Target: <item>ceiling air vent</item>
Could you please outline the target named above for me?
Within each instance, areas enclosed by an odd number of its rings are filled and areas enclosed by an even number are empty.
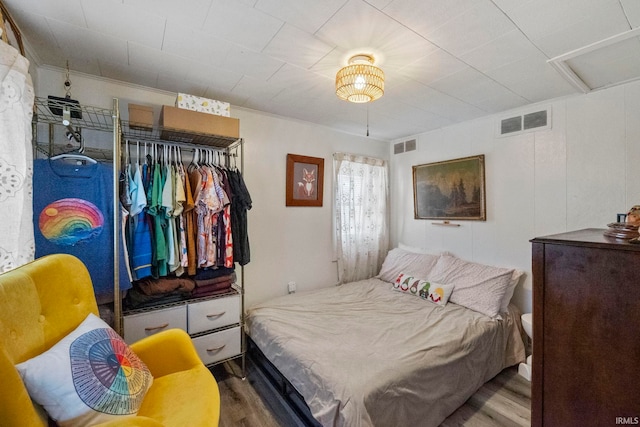
[[[500,119],[497,128],[497,136],[509,136],[532,131],[537,131],[551,128],[550,123],[550,107],[546,108],[546,109],[511,117]]]
[[[405,142],[405,151],[407,152],[416,150],[416,140],[414,139],[406,141]]]
[[[394,144],[394,155],[397,154],[403,153],[405,151],[405,147],[404,142],[402,142]]]

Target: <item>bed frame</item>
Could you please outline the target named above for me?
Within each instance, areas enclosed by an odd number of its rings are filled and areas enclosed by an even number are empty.
[[[293,387],[288,379],[283,375],[279,371],[267,358],[251,338],[246,334],[247,353],[250,359],[253,363],[258,368],[273,387],[279,394],[282,400],[295,414],[306,427],[322,427],[320,423],[313,417],[310,410],[301,394]]]

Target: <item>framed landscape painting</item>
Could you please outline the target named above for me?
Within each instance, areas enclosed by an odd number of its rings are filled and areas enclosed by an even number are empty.
[[[415,219],[455,220],[469,220],[486,221],[484,155],[469,157],[413,166],[414,215]]]

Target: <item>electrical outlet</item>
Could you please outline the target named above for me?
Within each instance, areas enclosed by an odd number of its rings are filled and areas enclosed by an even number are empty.
[[[288,291],[291,295],[291,293],[295,293],[296,289],[296,282],[292,281],[291,281],[289,282],[288,283]]]

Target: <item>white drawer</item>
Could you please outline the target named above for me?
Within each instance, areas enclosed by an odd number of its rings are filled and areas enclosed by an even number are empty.
[[[240,295],[234,295],[229,297],[225,297],[188,304],[188,333],[193,334],[226,326],[238,323],[240,322]]]
[[[176,306],[142,313],[123,316],[123,321],[125,342],[130,344],[140,339],[171,328],[177,328],[187,331],[187,326],[186,305]]]
[[[205,365],[217,362],[241,354],[241,340],[240,327],[236,327],[229,329],[197,337],[192,339],[197,352]]]

